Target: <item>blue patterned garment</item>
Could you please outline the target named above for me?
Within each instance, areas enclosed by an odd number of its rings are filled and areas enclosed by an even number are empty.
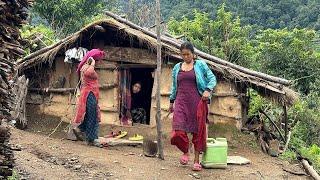
[[[93,142],[96,139],[98,139],[98,135],[99,125],[97,118],[97,102],[96,98],[92,92],[90,92],[87,98],[86,108],[86,112],[83,123],[79,126],[79,129],[83,132],[84,132],[86,136],[86,140],[89,142]]]

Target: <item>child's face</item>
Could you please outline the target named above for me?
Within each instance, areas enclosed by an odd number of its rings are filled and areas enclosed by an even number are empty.
[[[137,93],[141,91],[141,85],[138,83],[136,83],[134,84],[132,89],[133,93]]]

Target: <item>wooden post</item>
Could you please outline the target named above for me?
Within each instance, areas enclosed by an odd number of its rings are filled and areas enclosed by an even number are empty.
[[[160,0],[156,0],[156,21],[157,41],[157,79],[156,77],[157,85],[156,101],[157,109],[156,117],[157,131],[157,142],[159,157],[160,159],[164,159],[163,148],[162,136],[161,117],[161,106],[160,101],[161,97],[160,92],[160,87],[161,67],[161,44],[160,25]]]
[[[283,107],[284,113],[285,127],[285,139],[287,142],[288,138],[288,124],[287,109],[285,101]]]

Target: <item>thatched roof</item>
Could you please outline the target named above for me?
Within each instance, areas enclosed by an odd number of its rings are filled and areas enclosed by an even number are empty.
[[[150,49],[156,50],[157,43],[156,34],[129,21],[109,12],[105,13],[113,18],[110,18],[94,22],[81,29],[81,30],[71,35],[52,45],[37,51],[25,57],[18,62],[18,66],[20,71],[33,67],[44,62],[52,62],[60,51],[64,51],[73,46],[83,38],[87,38],[83,35],[91,31],[96,31],[97,25],[106,28],[110,28],[131,38],[133,37],[141,43],[146,45]],[[288,80],[283,79],[247,69],[243,67],[236,65],[216,57],[205,53],[199,50],[194,51],[198,56],[200,58],[206,61],[209,66],[217,73],[221,74],[226,79],[254,88],[262,95],[280,103],[292,104],[298,97],[296,92],[289,88],[290,84]],[[182,42],[180,40],[164,35],[161,38],[162,41],[163,53],[172,57],[179,58],[179,48]]]

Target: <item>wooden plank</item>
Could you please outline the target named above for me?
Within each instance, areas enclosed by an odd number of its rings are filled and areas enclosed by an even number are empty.
[[[28,91],[32,92],[36,92],[53,93],[61,93],[70,92],[74,92],[76,88],[29,88]],[[111,84],[103,84],[99,85],[99,88],[102,89],[112,89],[118,86],[118,85],[114,83],[109,83]]]
[[[135,146],[142,145],[143,143],[143,141],[132,141],[124,139],[108,138],[99,137],[99,141],[101,144],[105,144],[105,143],[110,146]]]
[[[131,48],[119,47],[115,47],[107,46],[103,49],[106,53],[106,60],[109,61],[118,61],[136,63],[140,63],[145,64],[156,65],[156,55],[148,50],[146,49]]]
[[[119,70],[120,69],[133,68],[156,68],[156,65],[148,64],[121,64],[123,65],[118,65]]]
[[[99,109],[101,110],[99,111],[106,112],[118,112],[117,108],[109,107],[103,107]]]
[[[242,93],[214,93],[213,92],[212,97],[243,97],[247,95],[243,93]],[[161,96],[170,96],[171,93],[169,92],[163,92],[162,91]]]

